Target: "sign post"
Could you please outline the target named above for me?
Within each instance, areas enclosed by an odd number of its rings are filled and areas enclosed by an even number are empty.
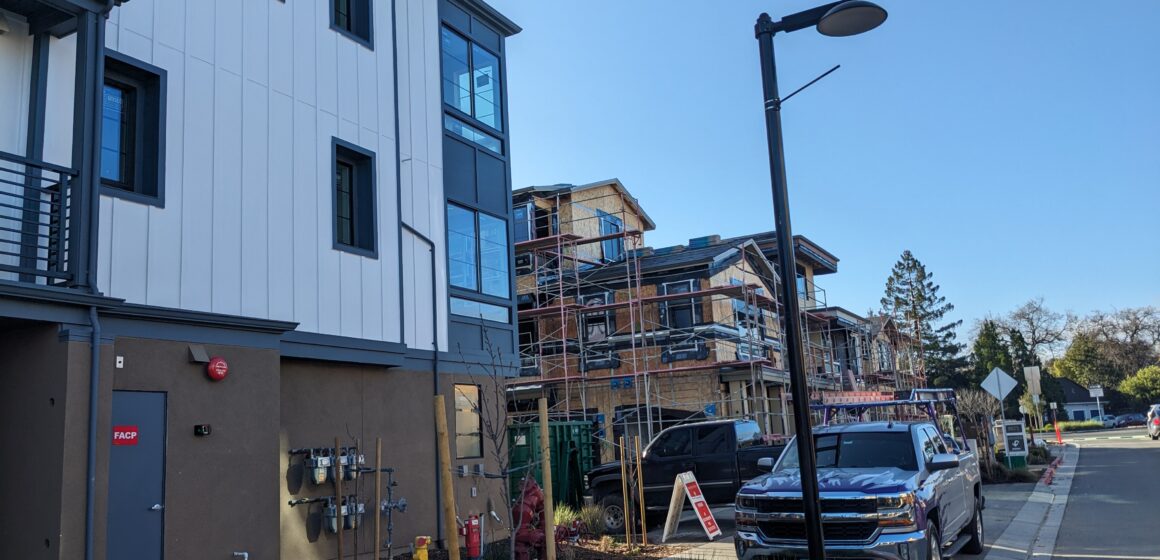
[[[1056,416],[1057,404],[1056,402],[1050,402],[1050,408],[1052,412],[1053,426],[1055,430],[1057,438],[1057,444],[1062,444],[1061,430],[1060,430]]]
[[[1099,419],[1102,423],[1104,419],[1104,413],[1099,399],[1105,395],[1101,385],[1093,385],[1088,387],[1090,396],[1096,399],[1099,415]]]
[[[698,518],[710,541],[723,534],[716,521],[701,491],[693,473],[689,471],[678,474],[674,482],[674,486],[668,514],[662,536],[662,544],[675,533],[683,509],[685,498],[689,500]]]
[[[995,367],[983,381],[981,387],[999,400],[1000,408],[1000,424],[1002,431],[1002,438],[1005,443],[1008,440],[1005,419],[1004,400],[1007,395],[1014,389],[1017,384],[1016,380],[1000,368]],[[1008,466],[1011,467],[1011,458],[1010,453],[1006,453]]]

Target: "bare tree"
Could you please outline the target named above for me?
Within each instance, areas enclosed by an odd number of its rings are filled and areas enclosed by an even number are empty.
[[[956,390],[956,406],[963,420],[974,428],[978,454],[986,468],[990,469],[991,461],[993,454],[988,443],[988,430],[991,424],[991,419],[1000,414],[1000,403],[994,396],[982,390],[976,389]]]
[[[1044,359],[1054,356],[1060,345],[1064,342],[1072,317],[1049,309],[1044,303],[1044,298],[1040,297],[1031,299],[1006,315],[998,319],[999,323],[1008,329],[1020,331],[1030,350]]]

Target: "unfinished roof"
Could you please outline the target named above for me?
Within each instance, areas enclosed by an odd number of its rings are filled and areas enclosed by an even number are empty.
[[[795,257],[810,262],[813,266],[815,275],[836,273],[839,260],[836,256],[822,248],[811,240],[801,235],[794,235]],[[720,243],[732,243],[745,239],[753,239],[762,249],[768,258],[772,258],[777,253],[776,234],[773,230],[754,234],[725,239]]]
[[[569,194],[595,188],[609,186],[613,188],[619,193],[626,203],[641,219],[645,224],[645,231],[651,231],[656,229],[656,224],[641,207],[638,200],[632,196],[623,184],[616,178],[579,185],[561,183],[556,185],[523,187],[512,191],[513,200],[525,195],[544,197],[560,194]]]
[[[772,266],[764,257],[757,246],[750,239],[728,245],[723,243],[697,247],[688,247],[681,245],[659,249],[649,252],[647,249],[641,252],[637,262],[642,275],[675,270],[723,265],[734,262],[745,251],[763,261],[762,266],[772,278],[774,274]],[[585,279],[589,281],[616,280],[626,274],[623,264],[612,263],[601,268],[585,274]]]

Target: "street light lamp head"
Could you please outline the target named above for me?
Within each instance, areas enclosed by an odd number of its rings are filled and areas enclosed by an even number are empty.
[[[878,5],[866,0],[850,0],[835,6],[822,16],[816,25],[818,32],[826,36],[839,37],[851,36],[869,31],[881,25],[887,19],[887,13],[885,9]]]

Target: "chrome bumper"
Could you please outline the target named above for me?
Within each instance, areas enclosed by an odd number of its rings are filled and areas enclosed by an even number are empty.
[[[868,558],[890,560],[926,560],[927,546],[926,538],[923,532],[918,531],[910,533],[880,534],[871,543],[850,545],[826,544],[825,549],[827,558]],[[738,531],[734,537],[736,553],[739,560],[760,560],[809,559],[807,545],[802,542],[786,542],[765,540],[760,534],[754,532]]]

